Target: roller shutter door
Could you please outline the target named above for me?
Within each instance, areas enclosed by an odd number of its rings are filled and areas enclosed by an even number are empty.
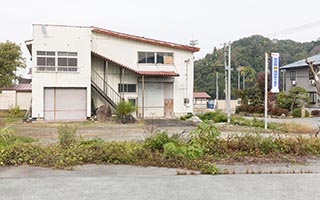
[[[44,119],[47,120],[86,120],[86,88],[45,88],[44,93]]]

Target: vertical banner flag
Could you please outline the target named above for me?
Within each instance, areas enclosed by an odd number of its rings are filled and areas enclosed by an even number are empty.
[[[280,66],[279,57],[279,53],[271,53],[271,93],[279,93],[279,89],[280,73]]]

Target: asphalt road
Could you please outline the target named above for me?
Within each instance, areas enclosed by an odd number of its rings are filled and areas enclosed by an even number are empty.
[[[282,200],[280,199],[301,200],[316,200],[320,199],[319,185],[320,181],[320,174],[282,174],[224,175],[215,176],[203,175],[198,175],[178,176],[174,174],[175,170],[171,169],[147,168],[139,168],[122,166],[118,170],[116,166],[107,170],[100,169],[97,165],[92,171],[92,168],[70,171],[54,170],[39,168],[5,168],[0,170],[0,200],[41,200],[48,199],[52,200],[59,199],[78,200],[107,199],[116,200],[129,199],[137,200],[150,199],[154,200],[167,199],[181,200],[194,199],[245,200],[252,199],[256,200],[263,199]]]

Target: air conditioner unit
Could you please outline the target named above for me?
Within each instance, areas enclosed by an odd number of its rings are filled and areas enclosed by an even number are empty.
[[[313,85],[315,85],[315,80],[310,80],[310,84]]]
[[[292,86],[296,86],[296,80],[292,80],[291,82]]]

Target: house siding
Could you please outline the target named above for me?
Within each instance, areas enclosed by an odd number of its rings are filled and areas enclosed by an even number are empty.
[[[44,118],[44,88],[48,87],[53,88],[58,87],[73,88],[86,88],[87,94],[87,117],[90,117],[91,113],[91,78],[91,32],[90,28],[68,27],[47,26],[35,25],[33,26],[32,61],[33,66],[32,83],[32,118]],[[40,50],[49,51],[69,51],[78,53],[78,72],[38,72],[36,69],[37,63],[36,52]]]
[[[298,67],[296,68],[286,69],[285,75],[286,89],[285,89],[287,92],[294,87],[298,87],[296,86],[302,87],[306,89],[308,93],[312,92],[316,92],[316,88],[310,83],[309,76],[309,72],[308,67]],[[290,72],[291,72],[294,71],[296,72],[296,84],[295,86],[293,85],[291,80],[290,79]],[[319,98],[316,94],[317,98],[316,102],[319,101]]]
[[[194,69],[193,62],[193,53],[190,51],[182,50],[168,47],[135,41],[97,33],[92,33],[92,51],[107,57],[133,69],[139,71],[173,71],[177,72],[180,76],[174,78],[173,90],[174,106],[174,114],[178,116],[186,113],[193,112],[193,73]],[[138,64],[138,51],[146,52],[172,52],[174,55],[174,65]],[[184,102],[184,98],[189,98],[189,104],[185,105]]]

